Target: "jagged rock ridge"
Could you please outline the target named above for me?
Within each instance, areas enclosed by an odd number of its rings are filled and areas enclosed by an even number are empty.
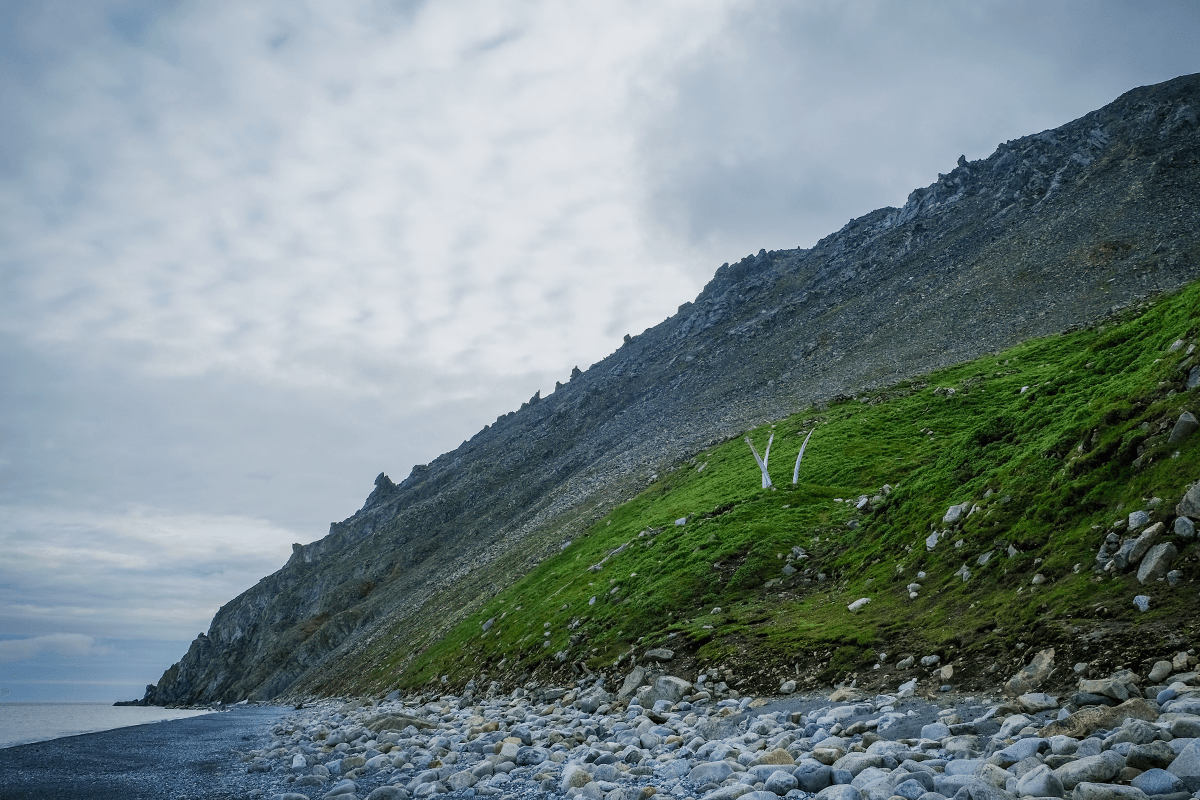
[[[166,704],[358,691],[379,653],[406,649],[417,631],[447,628],[501,587],[499,583],[642,487],[652,474],[698,449],[833,395],[879,386],[1090,320],[1141,296],[1178,286],[1200,276],[1200,216],[1194,188],[1200,184],[1200,74],[1130,91],[1111,104],[1062,127],[1002,144],[985,160],[959,163],[933,185],[914,191],[903,208],[882,208],[850,222],[811,249],[764,252],[721,267],[696,299],[553,392],[501,417],[455,450],[416,468],[398,485],[382,474],[362,509],[311,545],[298,545],[284,567],[223,607],[180,662],[168,669],[146,700]]]

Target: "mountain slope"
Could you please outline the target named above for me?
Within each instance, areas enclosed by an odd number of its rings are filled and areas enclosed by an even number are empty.
[[[404,652],[420,633],[447,631],[509,584],[673,463],[736,433],[835,395],[861,392],[1091,320],[1135,298],[1180,286],[1200,274],[1200,213],[1193,188],[1200,184],[1200,75],[1128,92],[1112,104],[1057,129],[1002,144],[988,159],[960,163],[933,185],[913,192],[903,209],[884,208],[857,219],[808,250],[765,252],[721,267],[697,299],[544,398],[537,397],[430,464],[420,465],[398,486],[382,474],[363,508],[312,545],[297,546],[287,565],[223,607],[181,661],[168,670],[147,699],[162,704],[352,691],[381,652]]]
[[[421,689],[443,677],[454,691],[495,679],[503,686],[566,685],[586,672],[608,674],[659,647],[672,650],[670,672],[690,680],[699,674],[734,676],[741,691],[773,692],[788,678],[809,689],[823,683],[857,681],[859,688],[888,692],[913,676],[982,691],[1023,666],[1027,648],[1055,647],[1059,664],[1089,663],[1100,675],[1197,644],[1199,557],[1194,523],[1180,518],[1177,505],[1200,471],[1200,280],[1084,329],[1042,338],[882,389],[817,405],[749,433],[760,452],[770,443],[771,488],[761,488],[760,469],[740,437],[704,450],[669,471],[442,636],[414,640],[422,653],[407,664],[407,652],[380,647],[358,662],[367,671],[360,690]],[[914,668],[913,661],[933,654],[953,670],[951,676]],[[1199,483],[1187,513],[1200,520]],[[1146,594],[1150,608],[1141,612],[1132,600]]]

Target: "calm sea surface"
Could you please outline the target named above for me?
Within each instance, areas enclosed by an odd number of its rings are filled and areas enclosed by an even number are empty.
[[[62,703],[0,703],[0,748],[135,725],[184,718],[212,712],[168,709],[156,707],[119,707],[97,703],[78,704]]]

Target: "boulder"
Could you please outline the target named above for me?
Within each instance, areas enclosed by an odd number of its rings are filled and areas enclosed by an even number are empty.
[[[645,657],[649,660],[661,663],[674,659],[674,652],[666,648],[655,648],[647,651]]]
[[[1189,489],[1176,507],[1176,514],[1179,516],[1186,516],[1193,520],[1200,520],[1200,481]]]
[[[1130,783],[1134,787],[1139,789],[1148,795],[1153,796],[1177,793],[1186,791],[1183,781],[1164,769],[1152,768],[1133,778]]]
[[[1025,713],[1035,714],[1039,712],[1053,709],[1058,707],[1059,703],[1058,698],[1041,692],[1027,693],[1016,698],[1016,702]]]
[[[1200,789],[1200,739],[1193,739],[1176,757],[1167,769],[1167,771],[1181,780],[1186,790],[1190,792],[1195,792]]]
[[[862,800],[863,796],[858,789],[848,784],[837,784],[826,787],[815,795],[815,800]]]
[[[798,781],[790,772],[786,772],[782,770],[777,770],[770,775],[764,783],[764,790],[771,793],[775,796],[785,795],[788,792],[798,787]]]
[[[1166,741],[1152,741],[1147,743],[1134,745],[1126,755],[1126,766],[1143,771],[1154,769],[1164,769],[1171,765],[1176,757],[1176,753]]]
[[[1169,676],[1173,670],[1173,666],[1171,661],[1160,660],[1155,663],[1148,674],[1148,679],[1151,684],[1159,684]]]
[[[1158,541],[1165,531],[1165,525],[1160,522],[1149,527],[1138,536],[1129,554],[1129,565],[1137,564]]]
[[[647,672],[645,668],[641,666],[636,666],[629,674],[618,691],[616,697],[617,701],[622,701],[627,700],[634,695],[637,689],[643,684],[646,679]]]
[[[724,761],[702,763],[693,768],[688,775],[688,780],[695,785],[701,785],[709,783],[721,783],[733,773],[732,767]]]
[[[1065,788],[1062,782],[1047,765],[1042,764],[1033,768],[1019,779],[1017,785],[1017,794],[1022,797],[1030,796],[1035,797],[1065,797]]]
[[[1137,574],[1138,581],[1142,584],[1155,581],[1166,576],[1170,568],[1171,561],[1175,558],[1178,552],[1174,544],[1165,542],[1153,546],[1148,551],[1142,561]]]
[[[1081,782],[1075,789],[1073,796],[1074,800],[1149,800],[1148,796],[1142,791],[1134,787],[1107,783]]]
[[[648,697],[651,707],[660,700],[666,701],[673,705],[681,700],[692,688],[692,684],[678,677],[667,675],[662,675],[654,682]]]
[[[1195,536],[1195,525],[1189,517],[1180,516],[1174,521],[1173,531],[1176,536],[1183,538],[1190,538]]]
[[[1011,800],[1012,796],[1002,789],[993,786],[985,782],[976,779],[959,789],[954,795],[953,800]]]
[[[1054,774],[1061,782],[1065,789],[1073,789],[1079,784],[1085,782],[1103,782],[1111,780],[1119,774],[1124,765],[1124,759],[1112,751],[1092,756],[1088,756],[1066,763],[1054,770]]]
[[[1200,421],[1192,413],[1185,411],[1180,416],[1173,427],[1168,439],[1168,444],[1176,444],[1191,436],[1200,428]]]
[[[1037,653],[1029,664],[1023,668],[1006,683],[1003,688],[1003,694],[1007,697],[1014,698],[1024,694],[1037,691],[1053,672],[1054,668],[1054,648],[1048,648]]]
[[[950,506],[944,516],[943,521],[944,524],[953,525],[957,523],[966,516],[972,504],[968,501],[961,504]]]
[[[1128,700],[1130,696],[1128,687],[1122,682],[1112,677],[1093,680],[1080,680],[1078,686],[1079,690],[1086,693],[1106,696],[1121,702]]]
[[[1157,705],[1150,701],[1140,698],[1135,698],[1113,707],[1096,706],[1084,708],[1062,720],[1052,722],[1043,728],[1039,735],[1048,738],[1059,735],[1064,735],[1077,739],[1083,739],[1099,729],[1111,729],[1121,724],[1127,718],[1139,719],[1152,722],[1158,720],[1159,714]]]

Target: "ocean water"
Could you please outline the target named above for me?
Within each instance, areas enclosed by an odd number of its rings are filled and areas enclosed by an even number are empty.
[[[100,703],[5,703],[0,703],[0,748],[117,728],[189,717],[212,712],[168,709],[156,707],[116,706]]]

